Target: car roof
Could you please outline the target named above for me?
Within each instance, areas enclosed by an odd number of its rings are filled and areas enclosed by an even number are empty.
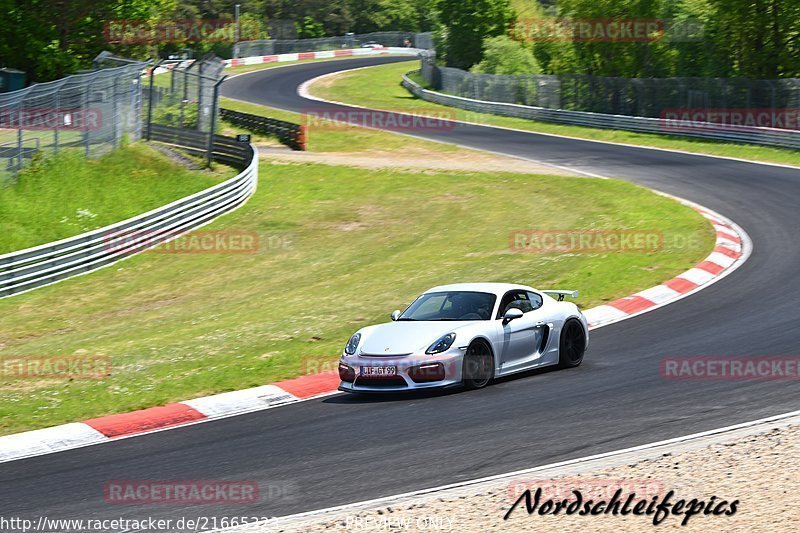
[[[508,291],[517,289],[537,291],[533,287],[518,284],[506,283],[482,282],[484,283],[460,283],[437,286],[427,290],[425,293],[436,292],[459,291],[464,291],[483,292],[501,295]]]

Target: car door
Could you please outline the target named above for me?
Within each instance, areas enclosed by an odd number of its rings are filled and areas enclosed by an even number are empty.
[[[519,290],[507,292],[501,301],[497,318],[501,324],[502,346],[499,373],[502,374],[516,370],[522,367],[531,366],[539,356],[544,322],[541,316],[541,299],[532,299],[531,293]],[[507,321],[502,318],[506,311],[511,307],[515,307],[523,311],[522,317],[513,320]]]
[[[541,295],[534,292],[528,292],[532,300],[541,302],[536,312],[536,320],[542,334],[539,350],[533,366],[554,364],[558,362],[559,353],[558,355],[559,343],[558,332],[563,321],[563,313],[555,302],[545,303]]]

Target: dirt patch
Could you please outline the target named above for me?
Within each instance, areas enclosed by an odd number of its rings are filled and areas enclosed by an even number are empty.
[[[261,158],[275,164],[298,163],[317,163],[348,166],[371,169],[380,169],[393,168],[411,172],[434,173],[445,171],[456,172],[504,172],[577,176],[581,175],[563,169],[522,159],[478,152],[470,150],[461,150],[449,153],[416,149],[401,153],[382,151],[368,151],[356,153],[326,152],[309,152],[291,151],[264,144],[258,146]]]

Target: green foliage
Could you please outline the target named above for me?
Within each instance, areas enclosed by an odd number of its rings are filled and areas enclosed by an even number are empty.
[[[231,50],[232,23],[204,42],[108,43],[104,31],[106,22],[125,20],[156,22],[193,19],[234,19],[234,4],[241,3],[242,41],[263,38],[304,38],[390,30],[435,31],[439,62],[467,70],[483,61],[486,39],[506,34],[515,15],[524,20],[552,17],[579,19],[656,19],[665,21],[671,30],[651,42],[573,42],[563,39],[526,43],[542,72],[549,74],[572,73],[627,77],[667,77],[674,76],[772,78],[800,77],[800,0],[561,0],[543,5],[537,0],[277,0],[22,0],[0,0],[3,29],[0,33],[0,65],[25,70],[29,81],[47,81],[91,66],[91,60],[103,49],[131,58],[165,57],[189,47],[197,58],[209,52],[228,58]],[[697,39],[670,38],[676,27],[700,28]],[[515,71],[509,59],[504,66],[483,63],[478,70]],[[519,54],[520,50],[507,44],[503,51]],[[527,58],[523,63],[533,71],[537,70]]]
[[[315,21],[311,16],[305,16],[301,22],[296,23],[298,34],[298,38],[304,39],[307,38],[316,38],[324,36],[324,28],[322,24]]]
[[[71,0],[0,0],[0,11],[3,15],[0,36],[0,66],[18,68],[28,73],[28,80],[38,82],[47,81],[73,73],[77,70],[91,68],[91,61],[100,51],[109,50],[123,57],[142,59],[157,56],[165,57],[189,47],[197,58],[211,52],[221,57],[230,57],[234,24],[228,24],[203,41],[137,42],[110,42],[105,32],[107,22],[134,21],[153,23],[198,19],[234,20],[234,4],[240,3],[241,40],[251,40],[269,37],[268,29],[272,23],[281,21],[294,35],[278,36],[284,38],[305,38],[338,35],[351,31],[358,33],[393,30],[412,31],[429,31],[434,29],[433,5],[436,0],[305,0],[301,2],[277,0]]]
[[[436,5],[438,17],[441,23],[441,30],[437,37],[437,50],[439,57],[443,58],[447,66],[467,69],[479,62],[483,55],[483,40],[488,37],[492,37],[504,34],[515,16],[508,0],[438,0]]]
[[[660,19],[666,22],[667,29],[662,38],[649,42],[537,42],[534,52],[547,73],[581,73],[608,76],[639,77],[697,76],[702,77],[744,77],[756,79],[769,79],[800,76],[800,1],[790,0],[559,0],[557,16],[564,18],[625,18]]]
[[[145,20],[165,16],[174,8],[175,0],[71,0],[67,2],[62,0],[0,0],[0,10],[3,14],[2,27],[0,34],[0,65],[18,68],[27,72],[29,81],[47,81],[73,72],[79,68],[90,68],[92,59],[103,49],[116,49],[105,40],[104,25],[106,21],[126,19]],[[145,57],[151,54],[147,44],[124,46],[125,55],[132,57]]]
[[[505,35],[485,39],[483,43],[484,53],[483,59],[477,64],[472,67],[471,71],[476,73],[497,74],[539,74],[541,70],[537,61],[529,48]]]

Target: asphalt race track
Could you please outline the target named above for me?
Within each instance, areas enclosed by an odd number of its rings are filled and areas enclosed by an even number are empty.
[[[459,124],[454,129],[418,132],[420,137],[461,144],[622,178],[701,203],[731,218],[748,232],[755,245],[751,258],[733,274],[699,293],[656,311],[594,331],[584,364],[579,369],[528,374],[476,391],[408,397],[357,398],[341,395],[26,460],[0,464],[0,502],[6,516],[92,517],[279,516],[481,477],[685,435],[799,409],[800,384],[790,381],[668,381],[659,376],[659,360],[666,356],[800,355],[800,246],[793,234],[800,225],[800,170],[788,168]],[[259,481],[263,496],[261,503],[242,506],[108,505],[103,500],[103,484],[120,479],[218,479]],[[231,79],[223,85],[222,95],[297,111],[338,107],[302,99],[295,91],[303,81],[333,71],[406,59],[380,57],[303,64],[265,70]]]

